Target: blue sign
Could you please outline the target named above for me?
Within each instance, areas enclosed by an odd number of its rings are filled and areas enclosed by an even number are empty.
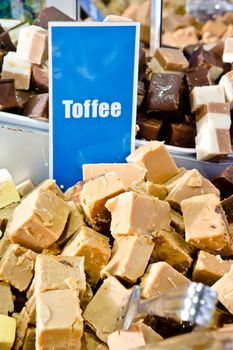
[[[104,17],[104,15],[102,13],[93,2],[92,0],[79,0],[79,5],[81,6],[88,16],[90,16],[93,20],[98,21],[103,21]]]
[[[65,189],[73,185],[82,178],[82,164],[86,163],[115,162],[124,162],[127,155],[134,149],[135,135],[138,64],[139,38],[139,24],[130,22],[70,23],[51,23],[50,28],[50,177],[56,179],[57,183]]]

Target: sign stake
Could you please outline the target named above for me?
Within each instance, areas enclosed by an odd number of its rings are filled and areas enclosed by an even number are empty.
[[[162,24],[162,8],[163,10],[162,0],[151,0],[151,6],[150,25],[150,56],[154,56],[155,50],[161,46],[161,42]]]

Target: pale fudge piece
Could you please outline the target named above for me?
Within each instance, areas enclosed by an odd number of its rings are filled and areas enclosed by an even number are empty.
[[[8,350],[12,349],[14,343],[16,330],[16,321],[13,317],[9,317],[5,315],[1,315],[0,313],[0,341],[1,349],[4,350]]]
[[[179,29],[175,31],[172,33],[168,32],[163,34],[162,37],[162,44],[166,46],[172,46],[174,47],[183,49],[185,47],[189,45],[193,45],[198,43],[198,38],[196,30],[193,26],[187,26],[189,27]]]
[[[56,241],[55,243],[50,246],[46,249],[44,249],[42,250],[42,254],[49,255],[60,255],[61,251],[61,250],[58,245]]]
[[[48,292],[39,293],[36,299],[37,315],[36,340],[36,349],[39,350],[49,349],[50,348],[56,350],[64,349],[69,350],[81,350],[81,339],[83,332],[83,321],[79,304],[78,292],[74,290],[53,290]]]
[[[194,87],[190,94],[190,97],[191,111],[194,112],[198,109],[203,105],[205,105],[210,102],[220,103],[224,103],[225,101],[225,94],[223,86],[219,85],[213,85],[211,86],[206,86]]]
[[[145,179],[146,173],[146,168],[136,164],[116,164],[118,163],[106,164],[101,163],[97,164],[85,164],[82,166],[83,172],[83,180],[89,180],[96,177],[103,175],[109,172],[114,172],[118,175],[124,186],[126,190],[127,189],[131,186],[134,181],[140,181],[144,179]]]
[[[36,253],[30,250],[20,246],[16,244],[13,244],[8,247],[0,262],[0,280],[4,281],[10,284],[20,291],[25,291],[29,285],[32,279],[34,272],[34,268],[36,257]]]
[[[168,193],[165,185],[155,184],[149,181],[142,181],[140,182],[134,182],[132,186],[130,188],[131,191],[134,191],[140,194],[149,195],[156,197],[158,197],[158,199],[163,200],[165,199]]]
[[[8,52],[4,57],[3,62],[1,78],[4,79],[14,79],[15,83],[15,88],[19,90],[28,90],[30,85],[31,71],[31,63],[27,61],[18,58],[16,53],[14,52]]]
[[[86,280],[84,270],[84,257],[52,256],[44,255],[42,254],[37,257],[36,261],[35,270],[35,293],[44,292],[51,290],[58,290],[73,289],[78,291],[82,296],[86,289]]]
[[[181,208],[183,213],[185,228],[185,237],[187,242],[200,249],[208,251],[221,251],[225,247],[231,244],[226,218],[219,199],[215,194],[206,194],[186,199],[181,202]]]
[[[130,283],[135,283],[144,273],[152,253],[154,246],[154,244],[150,238],[142,236],[129,236],[115,240],[112,251],[112,255],[111,259],[107,265],[103,270],[101,274],[103,277],[112,275],[120,278]]]
[[[35,350],[36,334],[36,328],[34,327],[29,327],[26,332],[26,334],[23,345],[22,350]]]
[[[171,192],[171,191],[177,184],[183,176],[188,170],[182,167],[183,168],[178,168],[178,173],[170,179],[164,183],[164,186],[166,186],[168,193]]]
[[[105,204],[107,200],[125,191],[125,188],[119,176],[114,172],[111,172],[106,174],[92,180],[87,181],[83,186],[81,193],[81,205],[86,217],[86,219],[95,231],[105,232],[109,230],[111,216],[108,210],[106,209]]]
[[[51,246],[61,235],[64,229],[68,216],[70,210],[68,204],[49,190],[44,190],[41,188],[36,190],[35,190],[25,198],[15,210],[12,220],[8,228],[9,235],[12,242],[21,244],[22,245],[38,252]]]
[[[89,303],[93,297],[93,292],[90,284],[88,283],[86,283],[86,289],[83,295],[79,296],[81,297],[80,302],[80,306],[82,310],[85,310],[86,307]]]
[[[81,349],[84,350],[107,350],[109,349],[107,345],[103,343],[93,334],[88,332],[84,332],[81,342]]]
[[[22,197],[23,197],[30,193],[34,188],[34,186],[31,180],[32,179],[27,179],[29,180],[26,180],[16,186],[16,188],[21,198]]]
[[[44,181],[37,186],[36,189],[42,191],[46,190],[50,190],[52,192],[57,196],[62,199],[66,200],[65,196],[61,190],[56,183],[56,181],[52,179],[48,179]]]
[[[132,323],[128,330],[124,330],[116,331],[109,336],[107,342],[110,350],[129,350],[133,349],[163,340],[161,339],[163,338],[150,327],[145,324],[141,321],[137,321],[139,322]]]
[[[106,279],[96,293],[91,301],[86,308],[83,314],[84,319],[89,326],[95,331],[97,336],[103,341],[106,342],[109,335],[118,329],[121,325],[121,317],[124,313],[124,309],[128,303],[130,295],[131,295],[131,290],[127,289],[114,277],[110,277]]]
[[[233,61],[233,38],[230,37],[226,39],[225,42],[224,50],[223,55],[223,62],[230,63],[232,63]]]
[[[182,286],[187,286],[190,282],[190,280],[176,270],[166,262],[158,262],[150,265],[147,270],[144,276],[142,277],[140,287],[141,285],[141,298],[148,298],[157,296],[165,292],[169,292],[170,289]]]
[[[195,138],[196,148],[197,160],[208,160],[216,157],[223,156],[230,154],[232,150],[230,131],[227,129],[204,128]]]
[[[16,53],[18,58],[24,60],[31,62],[29,63],[41,64],[45,62],[48,58],[48,31],[40,27],[33,25],[26,27],[21,29],[18,40],[17,49]]]
[[[225,94],[226,100],[226,101],[230,103],[230,106],[232,109],[233,105],[233,71],[231,70],[222,76],[219,82],[219,85],[223,86]]]
[[[173,267],[178,271],[184,274],[186,274],[192,263],[191,250],[189,246],[181,236],[177,233],[173,231],[161,230],[157,232],[153,240],[154,244],[155,244],[154,249],[151,256],[151,260],[154,262],[165,261]]]
[[[233,313],[233,266],[231,266],[231,268],[228,272],[223,275],[223,277],[218,280],[212,287],[218,294],[218,298],[219,300],[232,315]]]
[[[209,253],[204,251],[200,251],[198,255],[197,259],[195,263],[192,275],[192,280],[194,281],[203,283],[211,286],[212,285],[218,280],[222,277],[223,277],[225,273],[229,272],[230,269],[233,264],[233,260],[222,260],[220,256],[221,255],[213,255]]]
[[[140,147],[131,153],[126,159],[128,163],[135,163],[144,166],[147,170],[147,180],[151,181],[155,183],[162,184],[174,176],[178,173],[178,169],[174,161],[170,155],[166,148],[162,142],[152,141],[147,144]]]
[[[12,313],[14,310],[14,306],[13,299],[11,291],[9,284],[4,282],[0,282],[0,314],[7,315],[9,314],[7,313]]]
[[[196,121],[197,133],[199,133],[207,129],[224,129],[229,130],[231,125],[230,104],[228,103],[219,103],[211,102],[204,105],[201,108],[197,110],[195,115]]]
[[[219,38],[222,36],[227,29],[227,26],[223,23],[219,21],[216,21],[210,20],[206,22],[202,28],[202,32],[203,34],[206,33],[212,37]]]
[[[85,257],[84,266],[88,281],[93,284],[97,283],[100,278],[100,274],[101,270],[105,267],[109,260],[111,255],[111,250],[108,237],[101,234],[86,226],[82,226],[75,237],[71,241],[67,243],[62,253],[63,256],[80,256]]]
[[[132,22],[132,19],[124,16],[111,15],[110,13],[110,15],[106,16],[103,21],[106,22]]]
[[[159,63],[165,71],[177,71],[181,72],[185,71],[188,67],[188,61],[185,57],[180,49],[166,48],[158,48],[155,53],[155,57],[158,61]]]
[[[155,197],[144,195],[131,191],[119,195],[112,199],[107,201],[106,206],[111,213],[112,217],[111,224],[111,233],[114,238],[118,238],[122,236],[132,235],[141,236],[152,236],[161,229],[169,229],[170,225],[170,208],[169,204]]]
[[[20,199],[20,197],[12,178],[9,172],[5,169],[0,169],[0,209],[5,207],[11,204],[12,203],[18,202]]]
[[[198,170],[192,169],[193,170],[188,170],[176,184],[168,195],[167,200],[173,208],[174,207],[180,210],[180,205],[182,200],[190,198],[195,196],[199,196],[203,194],[215,194],[216,196],[220,196],[220,192],[209,180],[205,178],[200,174]]]

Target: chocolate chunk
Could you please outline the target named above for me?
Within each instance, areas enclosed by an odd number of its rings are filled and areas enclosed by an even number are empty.
[[[221,203],[227,218],[227,220],[229,224],[233,223],[233,195],[231,195],[231,196],[223,200],[222,203]]]
[[[41,94],[35,95],[31,97],[30,98],[24,110],[24,115],[33,118],[43,118],[48,119],[48,100],[49,98],[48,93],[44,93],[46,94]]]
[[[230,165],[216,177],[212,181],[215,186],[220,190],[221,194],[222,197],[225,198],[230,197],[233,193],[233,165]]]
[[[20,108],[24,108],[25,106],[28,102],[30,98],[33,94],[32,92],[25,91],[21,90],[17,90],[16,93],[16,97]]]
[[[165,140],[167,144],[175,146],[180,147],[192,148],[195,147],[195,141],[196,131],[193,125],[189,124],[181,123],[168,123],[170,124],[166,125],[166,129]]]
[[[48,23],[52,21],[74,21],[74,20],[59,10],[55,7],[51,6],[52,7],[47,7],[43,9],[33,23],[33,25],[36,25],[41,27],[45,29],[48,29]]]
[[[139,126],[138,138],[143,139],[150,141],[153,140],[157,140],[160,131],[163,123],[163,121],[158,119],[146,118],[141,117],[137,119],[137,123]]]
[[[31,83],[33,88],[40,93],[43,93],[48,92],[48,84],[49,86],[48,77],[48,69],[44,66],[33,65],[32,70],[32,81]]]
[[[194,51],[196,51],[200,46],[200,44],[198,43],[196,44],[194,44],[186,46],[183,50],[184,55],[189,61]]]
[[[18,100],[17,102],[15,88],[13,79],[1,79],[0,82],[0,110],[6,110],[11,108],[15,108],[19,107]]]
[[[0,49],[0,73],[2,71],[3,59],[6,53],[5,51]]]
[[[7,31],[6,33],[4,30],[4,32],[0,34],[0,49],[6,51],[16,51],[16,48],[14,44],[13,44],[9,35]]]
[[[159,73],[153,73],[150,83],[149,88],[147,99],[147,112],[173,113],[180,114],[182,95],[184,91],[183,74]]]
[[[205,86],[210,85],[209,77],[208,76],[209,71],[206,67],[202,67],[193,67],[188,69],[186,73],[187,82],[189,86],[190,90],[191,90],[196,86]]]

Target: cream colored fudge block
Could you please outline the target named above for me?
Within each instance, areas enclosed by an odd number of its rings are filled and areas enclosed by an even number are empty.
[[[134,181],[140,181],[144,179],[145,179],[146,173],[146,169],[143,167],[139,165],[135,164],[116,164],[118,163],[106,164],[101,163],[99,164],[85,164],[82,166],[83,172],[83,180],[89,180],[96,177],[103,175],[109,172],[115,172],[119,177],[124,185],[125,189],[127,189],[131,186]]]
[[[14,318],[3,315],[0,314],[0,344],[1,350],[8,350],[12,349],[13,344],[14,344],[16,328],[16,322]]]
[[[17,49],[17,58],[28,61],[32,63],[39,64],[37,65],[44,63],[48,58],[48,31],[38,26],[32,25],[21,29],[18,40]]]
[[[139,321],[140,322],[133,323],[127,331],[117,331],[111,334],[108,338],[108,345],[110,350],[128,350],[138,348],[138,347],[157,342],[163,338],[150,327]]]
[[[219,85],[211,85],[213,86],[208,86],[194,87],[190,94],[190,97],[191,111],[194,112],[202,106],[207,104],[208,103],[213,102],[220,103],[224,103],[225,101],[225,94],[223,86]]]
[[[81,295],[85,292],[86,288],[86,282],[84,270],[84,257],[50,256],[41,254],[37,257],[36,261],[35,270],[35,293],[44,292],[50,290],[58,290],[73,289],[78,291]]]
[[[0,262],[0,279],[10,284],[20,291],[25,291],[29,285],[32,279],[34,273],[34,269],[36,257],[36,253],[30,250],[20,246],[16,244],[13,244],[8,247]]]
[[[175,288],[180,286],[184,286],[190,284],[190,280],[176,270],[166,262],[158,262],[150,265],[147,270],[145,274],[142,278],[140,286],[141,286],[141,298],[148,298],[157,296],[162,293],[170,291],[171,288]]]
[[[8,284],[4,282],[0,282],[0,314],[7,315],[12,312],[14,311],[14,305],[11,290],[9,284]]]
[[[228,37],[227,39],[226,37],[225,43],[223,55],[223,62],[230,63],[232,63],[233,61],[233,38]]]
[[[170,225],[170,207],[168,203],[161,201],[157,198],[150,196],[146,196],[138,194],[136,192],[131,191],[119,195],[112,199],[107,201],[106,206],[112,215],[111,228],[111,233],[114,238],[118,238],[125,235],[137,235],[152,236],[153,234],[161,229],[169,229]]]
[[[27,179],[29,180],[26,180],[16,186],[16,188],[21,198],[22,197],[23,197],[30,193],[34,188],[34,186],[31,180],[32,179]]]
[[[141,277],[144,273],[148,263],[154,247],[154,244],[150,238],[142,236],[128,236],[115,240],[112,252],[112,258],[102,272],[102,276],[107,276],[111,275],[119,277],[131,283],[135,283],[139,277]]]
[[[14,79],[15,83],[15,88],[21,90],[28,90],[30,86],[31,72],[31,63],[27,61],[19,59],[17,56],[16,52],[8,52],[4,57],[3,62],[1,78],[4,79]]]
[[[134,191],[140,194],[147,195],[151,195],[160,199],[160,200],[164,200],[166,197],[168,193],[166,188],[164,185],[156,184],[153,183],[149,181],[143,181],[139,182],[134,182],[130,188],[131,191]]]
[[[22,350],[35,350],[36,333],[36,329],[33,327],[29,327],[27,330],[23,346]]]
[[[81,342],[81,349],[84,350],[107,350],[109,349],[107,345],[103,343],[96,337],[92,333],[84,332]]]
[[[104,232],[109,230],[111,216],[108,210],[106,209],[105,204],[107,200],[125,191],[124,186],[118,175],[114,172],[111,172],[92,180],[90,180],[84,184],[81,193],[81,205],[86,216],[87,220],[92,227],[94,229],[101,232]]]
[[[21,204],[15,209],[13,217],[8,229],[9,235],[12,242],[21,244],[22,245],[38,252],[52,245],[61,235],[64,229],[68,216],[70,210],[68,204],[49,190],[44,190],[35,190],[23,200]]]
[[[167,188],[168,193],[174,188],[183,176],[188,170],[182,167],[183,168],[178,168],[178,173],[170,179],[164,183],[164,186],[166,186],[166,190]]]
[[[120,327],[121,323],[121,317],[128,302],[129,298],[131,294],[131,290],[126,289],[115,277],[110,277],[105,280],[94,296],[90,303],[88,305],[83,314],[84,319],[87,323],[96,333],[96,334],[102,341],[107,342],[108,336]]]
[[[151,258],[153,262],[164,261],[168,263],[178,271],[184,274],[186,274],[192,263],[191,250],[189,246],[181,236],[177,233],[173,231],[161,230],[157,232],[153,240],[155,244],[154,250],[153,250]]]
[[[220,256],[218,255],[216,256],[204,251],[200,251],[198,255],[197,259],[195,263],[192,276],[192,280],[203,283],[207,285],[212,285],[218,280],[226,273],[230,270],[231,266],[233,266],[233,260],[222,260]]]
[[[207,194],[215,194],[216,196],[220,196],[219,190],[208,180],[201,175],[195,168],[186,172],[171,191],[167,197],[167,200],[173,208],[174,207],[180,209],[180,205],[182,200],[190,198],[196,196]]]
[[[174,161],[170,155],[166,148],[162,142],[152,141],[147,144],[140,147],[130,154],[126,159],[128,163],[135,163],[144,166],[147,170],[147,180],[151,181],[155,183],[162,184],[178,173],[178,169],[176,166]]]
[[[18,192],[16,188],[12,178],[9,172],[5,169],[0,169],[0,209],[5,207],[20,200],[20,197]]]
[[[109,243],[109,239],[105,236],[101,234],[86,226],[82,226],[78,233],[65,247],[62,253],[63,256],[81,256],[85,257],[84,268],[87,275],[87,280],[93,284],[97,283],[100,278],[100,274],[101,270],[105,267],[109,260],[111,255],[111,249]]]
[[[49,190],[62,199],[66,200],[66,198],[65,196],[59,187],[56,183],[56,181],[52,179],[46,179],[46,180],[39,184],[36,188],[37,190],[42,191]]]
[[[224,274],[224,276],[217,281],[212,287],[218,294],[218,298],[219,300],[226,308],[232,315],[233,313],[233,267],[231,267],[230,271]]]
[[[132,22],[132,19],[128,18],[128,17],[113,15],[109,15],[105,17],[104,22]]]
[[[81,310],[79,305],[78,292],[73,290],[54,290],[41,293],[38,294],[36,298],[37,314],[36,341],[36,350],[43,350],[51,349],[56,350],[81,350],[81,339],[83,332],[83,320],[81,314]]]
[[[231,109],[233,106],[233,71],[231,70],[222,76],[219,82],[219,85],[223,86],[225,94],[226,99],[230,104]]]
[[[208,251],[220,251],[231,243],[230,235],[229,235],[226,217],[221,205],[220,199],[214,194],[203,195],[194,197],[181,201],[181,208],[183,213],[185,228],[185,237],[187,242],[200,249]]]

